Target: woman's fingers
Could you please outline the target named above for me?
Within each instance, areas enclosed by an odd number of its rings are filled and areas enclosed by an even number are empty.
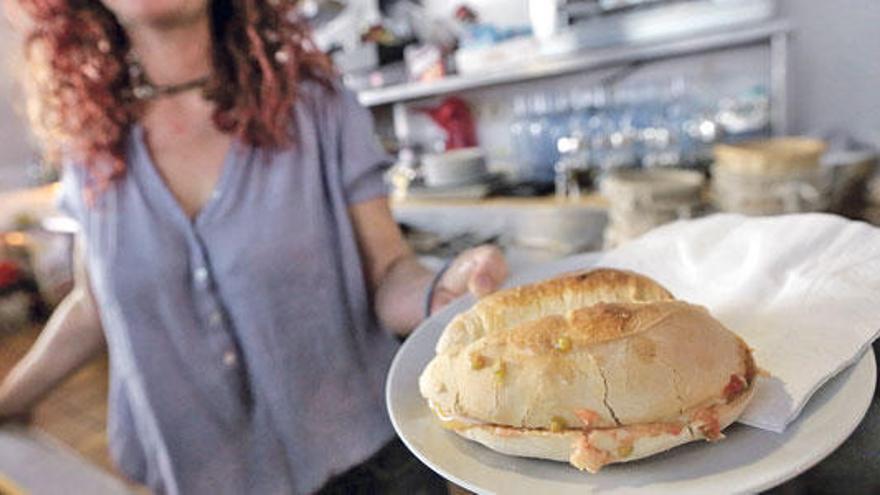
[[[502,252],[498,247],[490,245],[485,245],[473,249],[471,254],[473,262],[473,267],[470,271],[467,285],[468,291],[478,297],[484,296],[498,289],[507,277],[508,270],[506,261]]]
[[[430,313],[432,314],[441,308],[449,304],[460,295],[442,287],[438,287],[435,291],[431,304]]]
[[[478,297],[484,296],[498,289],[507,277],[508,269],[504,255],[498,247],[491,245],[483,245],[464,251],[454,260],[435,288],[431,304],[432,312],[444,306],[456,298],[468,292]]]

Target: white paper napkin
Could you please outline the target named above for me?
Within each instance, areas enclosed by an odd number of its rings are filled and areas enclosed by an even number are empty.
[[[764,218],[749,218],[737,215],[716,215],[697,220],[677,222],[657,229],[634,241],[602,255],[600,265],[636,270],[650,276],[670,289],[677,298],[705,306],[730,329],[741,335],[753,349],[758,366],[769,373],[771,377],[759,379],[755,397],[739,422],[780,433],[798,415],[809,398],[827,380],[856,361],[880,334],[880,230],[867,224],[821,213]]]

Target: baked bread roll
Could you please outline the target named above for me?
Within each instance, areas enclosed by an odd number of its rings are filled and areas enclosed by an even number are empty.
[[[649,278],[627,271],[604,269],[565,276],[492,294],[450,322],[436,346],[437,354],[420,376],[420,391],[445,428],[505,454],[565,461],[594,473],[607,464],[639,459],[697,439],[718,440],[724,436],[720,432],[740,415],[754,393],[755,366],[748,346],[701,307],[675,300],[667,290]]]

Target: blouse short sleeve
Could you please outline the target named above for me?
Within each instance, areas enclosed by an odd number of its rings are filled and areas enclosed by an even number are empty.
[[[340,88],[339,93],[340,106],[338,115],[339,137],[338,143],[340,164],[344,193],[348,204],[353,204],[388,195],[388,189],[383,176],[392,162],[388,154],[384,152],[377,138],[371,113],[358,102],[355,95],[350,91]]]
[[[81,179],[81,171],[74,165],[66,162],[62,167],[58,192],[55,201],[55,205],[58,210],[65,215],[75,220],[79,223],[82,223],[85,210],[85,202],[83,196],[83,182]]]

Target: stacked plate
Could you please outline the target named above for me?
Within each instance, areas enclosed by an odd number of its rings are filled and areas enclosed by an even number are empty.
[[[828,207],[831,195],[832,175],[827,168],[820,167],[820,160],[826,149],[824,141],[808,138],[790,137],[745,142],[737,144],[715,146],[715,161],[712,171],[713,177],[712,188],[715,205],[722,211],[752,215],[762,215],[822,211]]]
[[[867,187],[866,202],[867,204],[863,215],[868,222],[880,226],[880,175],[876,175],[868,182]]]
[[[493,181],[498,177],[489,173],[487,168],[485,154],[482,149],[474,147],[457,149],[435,154],[427,154],[421,157],[421,184],[410,186],[407,196],[416,199],[473,199],[483,197],[489,193]]]
[[[636,237],[658,226],[683,218],[690,218],[696,215],[701,208],[704,178],[701,173],[689,170],[665,169],[623,170],[610,173],[601,183],[601,191],[610,203],[609,212],[609,225],[605,232],[605,248],[611,248]]]
[[[442,187],[453,187],[473,184],[484,180],[488,174],[484,152],[478,148],[462,148],[436,154],[427,154],[422,157],[422,172],[426,186],[435,188]]]

